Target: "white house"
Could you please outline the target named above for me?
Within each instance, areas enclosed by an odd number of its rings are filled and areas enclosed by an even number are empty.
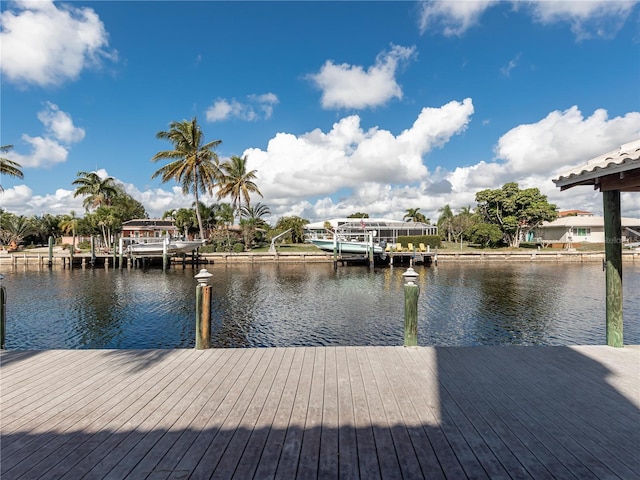
[[[554,246],[569,247],[584,243],[605,243],[604,224],[604,217],[600,216],[586,215],[573,215],[571,216],[563,216],[551,222],[546,222],[536,229],[535,240],[540,243],[546,246]],[[622,225],[622,242],[624,243],[640,241],[640,219],[622,217],[621,221]]]

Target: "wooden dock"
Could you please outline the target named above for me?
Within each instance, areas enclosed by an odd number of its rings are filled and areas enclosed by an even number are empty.
[[[577,347],[323,347],[231,349],[5,351],[0,354],[1,479],[86,479],[319,478],[327,479],[474,478],[618,478],[628,480],[640,478],[640,347],[581,346]]]

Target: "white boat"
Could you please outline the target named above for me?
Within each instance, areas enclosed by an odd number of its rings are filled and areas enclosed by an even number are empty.
[[[370,242],[354,240],[338,239],[335,242],[334,239],[312,239],[309,241],[322,250],[333,252],[335,247],[338,253],[360,254],[365,255],[369,252],[371,246]],[[384,248],[378,244],[373,244],[374,255],[382,255],[384,252]]]
[[[169,255],[174,255],[180,253],[189,253],[204,245],[205,241],[201,240],[197,240],[193,241],[173,239],[167,238],[161,241],[131,243],[126,248],[126,252],[130,254],[142,256],[146,255],[150,256],[163,255],[165,252]]]
[[[202,246],[207,242],[204,240],[196,240],[192,241],[184,240],[174,240],[171,245],[175,245],[175,251],[178,253],[188,253],[198,249],[198,248]]]

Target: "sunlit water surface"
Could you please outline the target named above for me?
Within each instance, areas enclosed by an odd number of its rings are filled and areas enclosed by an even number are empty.
[[[342,345],[401,345],[403,341],[403,268],[382,268],[371,272],[365,267],[340,267],[335,273],[331,264],[265,264],[261,265],[207,266],[213,277],[212,322],[212,343],[215,347],[313,346]],[[421,292],[419,299],[419,344],[440,346],[605,344],[605,276],[600,263],[441,263],[438,267],[417,267]],[[195,270],[178,268],[164,272],[159,269],[74,269],[18,267],[3,273],[8,298],[6,347],[10,349],[153,348],[193,347],[195,343]],[[623,273],[624,296],[625,344],[640,344],[640,265],[625,263]]]

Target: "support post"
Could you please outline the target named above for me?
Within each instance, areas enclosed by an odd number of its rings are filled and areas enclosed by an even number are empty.
[[[418,275],[413,268],[409,267],[403,275],[405,280],[404,291],[404,347],[417,346],[418,310],[419,287],[415,282],[418,277]]]
[[[54,240],[53,236],[49,236],[48,239],[48,245],[49,249],[48,254],[48,266],[52,268],[53,260],[53,246]]]
[[[368,237],[369,243],[368,241],[369,261],[369,267],[372,271],[373,270],[374,266],[374,253],[373,232],[370,232]]]
[[[166,271],[168,260],[168,239],[166,236],[163,242],[162,265],[164,271],[165,269]]]
[[[622,261],[622,230],[621,223],[620,190],[603,191],[603,203],[605,234],[606,306],[606,337],[607,345],[614,347],[623,347],[623,308]]]
[[[210,279],[213,275],[205,269],[201,269],[199,273],[194,277],[198,282],[196,289],[196,349],[207,349],[211,348],[210,341],[211,304],[211,286],[209,283]]]
[[[6,328],[6,290],[4,286],[0,286],[0,349],[5,350]],[[0,273],[0,281],[3,277]]]
[[[118,235],[114,236],[111,246],[112,248],[112,265],[115,270],[115,268],[117,264],[118,254],[116,247],[117,243],[117,236]]]
[[[121,236],[118,241],[118,252],[119,258],[118,265],[119,269],[122,269],[124,265],[123,259],[124,253],[124,244],[123,239]]]
[[[92,267],[95,266],[96,261],[95,242],[95,238],[92,234],[91,239],[91,265]]]

